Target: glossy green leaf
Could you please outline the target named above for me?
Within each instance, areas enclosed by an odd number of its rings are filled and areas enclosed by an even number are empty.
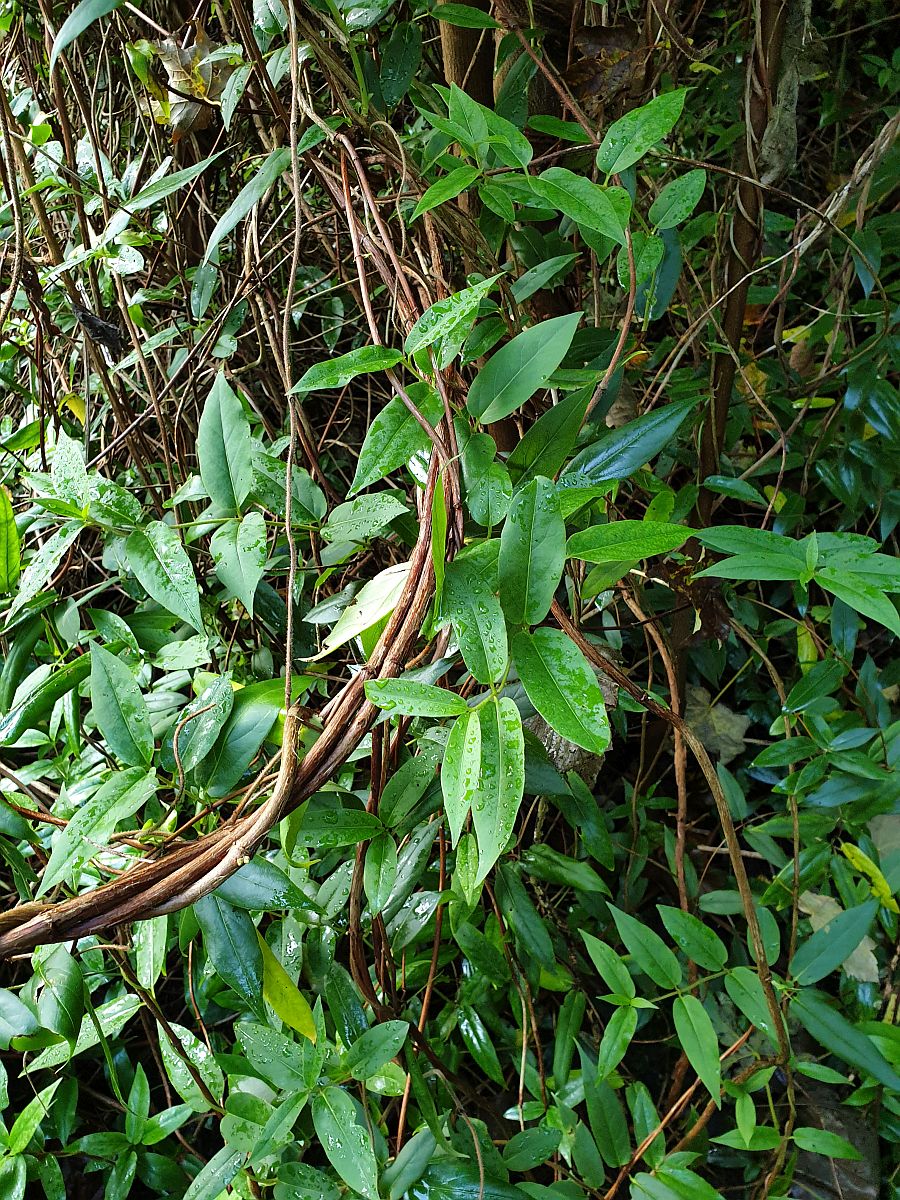
[[[246,514],[240,522],[236,520],[227,522],[217,529],[210,542],[210,547],[217,576],[231,594],[237,597],[252,617],[255,592],[263,576],[268,555],[266,523],[263,515],[256,510]]]
[[[176,532],[168,525],[160,521],[154,521],[130,534],[125,544],[128,566],[151,598],[199,632],[203,631],[197,583],[190,561]]]
[[[481,173],[479,168],[472,166],[460,166],[438,180],[426,190],[413,211],[412,220],[459,195],[473,183]]]
[[[500,600],[507,618],[513,625],[537,625],[547,615],[562,574],[565,558],[565,528],[553,482],[537,476],[515,495],[501,535],[499,560],[500,580]]]
[[[481,735],[481,766],[472,803],[472,812],[479,853],[478,883],[484,880],[498,859],[513,831],[516,816],[522,799],[524,786],[524,742],[520,715],[515,705],[508,697],[493,697],[478,709]]]
[[[636,993],[635,984],[626,965],[611,947],[582,928],[580,932],[591,960],[611,993],[634,999]]]
[[[620,173],[640,160],[646,152],[671,131],[681,114],[688,89],[681,88],[656,97],[647,104],[628,113],[609,127],[597,153],[597,167],[608,175]]]
[[[478,682],[488,684],[500,679],[508,663],[508,648],[506,627],[499,599],[475,564],[464,557],[455,560],[447,565],[441,601],[443,618],[450,620],[461,653],[467,668]]]
[[[363,888],[372,913],[376,914],[382,911],[389,898],[396,883],[398,864],[396,843],[390,835],[385,833],[374,839],[370,844],[366,852],[363,876]]]
[[[627,195],[622,188],[607,189],[584,177],[563,167],[550,167],[539,176],[530,180],[531,186],[539,197],[580,225],[609,237],[616,243],[625,244],[624,230],[630,206]]]
[[[730,998],[741,1013],[755,1026],[766,1034],[773,1047],[778,1048],[778,1033],[772,1018],[761,983],[756,972],[748,967],[735,967],[725,975],[725,988]]]
[[[251,1010],[262,1016],[261,1000],[263,989],[263,961],[255,927],[246,912],[234,908],[219,896],[212,894],[196,902],[194,910],[203,935],[204,948],[218,974],[244,1001]]]
[[[597,1076],[600,1081],[604,1081],[610,1076],[624,1056],[636,1031],[638,1015],[637,1009],[629,1006],[622,1006],[615,1009],[608,1021],[602,1037],[598,1051]]]
[[[227,677],[219,677],[212,682],[179,713],[177,729],[177,754],[184,772],[193,770],[206,756],[213,747],[233,708],[235,692],[231,682]],[[175,739],[175,731],[173,731],[173,747]],[[173,749],[173,765],[176,756]]]
[[[447,742],[441,769],[441,785],[445,811],[451,833],[452,844],[455,846],[479,788],[479,779],[481,768],[481,721],[479,711],[474,708],[457,719],[452,726]]]
[[[685,527],[662,522],[623,520],[595,526],[575,533],[568,539],[566,550],[568,556],[590,562],[605,562],[638,561],[678,549],[690,535],[691,531]]]
[[[473,29],[495,29],[500,27],[497,21],[486,12],[478,8],[460,3],[444,3],[437,5],[430,14],[437,20],[459,27]]]
[[[721,970],[727,961],[728,955],[727,948],[715,932],[694,915],[666,905],[657,905],[657,910],[670,937],[689,959],[705,970],[714,971]]]
[[[576,455],[564,472],[560,481],[562,486],[581,486],[585,483],[595,484],[608,480],[626,479],[652,459],[671,442],[675,434],[688,416],[697,407],[698,398],[688,397],[652,411],[611,432]]]
[[[67,1042],[69,1055],[73,1052],[85,1007],[84,979],[81,966],[64,945],[58,944],[48,948],[44,947],[36,959],[35,972],[41,988],[38,1004],[38,1015],[41,1025],[57,1034]]]
[[[884,626],[896,635],[900,637],[900,616],[894,603],[877,587],[852,571],[829,567],[823,567],[815,572],[815,581],[854,610]]]
[[[291,390],[303,394],[318,390],[341,388],[359,375],[389,369],[401,362],[403,358],[402,352],[382,346],[368,345],[353,350],[346,354],[310,367]]]
[[[813,988],[803,988],[791,1000],[790,1013],[825,1049],[894,1091],[900,1090],[900,1077],[868,1037],[856,1029],[829,1001],[822,993]]]
[[[224,238],[246,217],[289,166],[291,161],[291,150],[286,147],[279,147],[270,153],[253,176],[237,195],[227,210],[218,221],[209,237],[203,259],[204,264],[209,262],[214,252]]]
[[[539,389],[544,387],[567,353],[583,314],[579,312],[548,320],[526,330],[494,354],[479,372],[469,389],[467,407],[472,416],[484,423],[495,422],[517,410]]]
[[[817,1127],[799,1126],[793,1130],[792,1138],[796,1145],[809,1152],[825,1156],[830,1159],[838,1159],[863,1160],[863,1155],[848,1140],[829,1130]]]
[[[239,398],[228,382],[224,374],[220,372],[216,377],[204,406],[197,434],[197,449],[200,472],[204,487],[212,500],[223,509],[230,512],[237,512],[250,491],[253,477],[251,436],[249,423]]]
[[[516,634],[512,642],[513,659],[529,700],[548,724],[561,736],[595,754],[602,754],[610,743],[610,730],[603,696],[595,674],[579,649],[563,631],[543,627],[531,633],[523,631]]]
[[[66,18],[56,34],[50,54],[49,71],[53,71],[58,56],[96,21],[112,12],[118,7],[122,0],[81,0]]]
[[[347,495],[351,496],[383,478],[409,461],[415,454],[427,449],[430,444],[429,436],[405,405],[400,396],[391,399],[370,424],[357,462],[355,474]],[[407,394],[426,421],[434,427],[443,416],[443,404],[437,392],[427,384],[411,384],[407,389]]]
[[[22,1109],[11,1126],[5,1149],[9,1155],[20,1155],[24,1153],[41,1123],[49,1114],[54,1096],[63,1080],[59,1079],[51,1083],[29,1101]]]
[[[868,932],[880,907],[879,901],[873,899],[839,914],[809,936],[798,948],[791,962],[790,973],[795,980],[804,985],[817,982],[838,968],[860,944]]]
[[[520,486],[539,475],[553,478],[561,468],[576,442],[593,392],[593,388],[584,388],[569,393],[559,400],[530,426],[507,458],[507,467]]]
[[[377,1164],[368,1132],[358,1119],[356,1109],[350,1096],[341,1089],[333,1086],[326,1088],[314,1098],[312,1109],[313,1121],[318,1139],[330,1163],[347,1186],[367,1200],[378,1200],[377,1175]]]
[[[658,229],[673,228],[690,216],[702,197],[706,182],[706,171],[699,168],[690,171],[665,185],[651,206],[648,215],[649,221]]]
[[[422,349],[442,343],[459,346],[468,334],[481,302],[496,285],[499,275],[493,275],[434,304],[423,313],[405,339],[404,350],[407,355],[412,355]],[[438,355],[438,367],[448,365]]]
[[[15,589],[20,573],[20,543],[9,494],[5,487],[0,486],[0,594],[8,594]]]
[[[668,989],[680,986],[682,979],[682,969],[676,957],[655,931],[636,918],[610,905],[610,910],[621,938],[638,967],[660,987]]]
[[[449,690],[420,682],[401,679],[378,680],[365,683],[365,695],[375,705],[390,715],[420,716],[437,718],[464,714],[468,708],[465,700]]]
[[[121,659],[96,644],[91,647],[91,699],[94,716],[101,733],[115,756],[128,766],[148,765],[153,755],[154,741],[147,705],[132,673]]]
[[[184,1200],[216,1200],[238,1174],[245,1157],[243,1152],[226,1145],[210,1158],[194,1178],[184,1194]]]
[[[226,795],[237,783],[256,755],[272,728],[284,703],[284,681],[279,679],[252,684],[236,691],[231,713],[212,749],[198,766],[198,775],[212,796]]]
[[[677,996],[673,1004],[673,1019],[678,1039],[691,1065],[718,1106],[720,1106],[721,1074],[718,1040],[710,1017],[697,997],[688,994]]]
[[[83,866],[92,857],[102,852],[119,822],[133,816],[155,793],[157,785],[156,773],[140,766],[115,773],[79,808],[64,828],[55,831],[49,861],[42,877],[38,895],[42,895],[64,879],[76,881]]]
[[[390,1020],[370,1028],[355,1041],[344,1057],[342,1066],[354,1079],[365,1080],[376,1074],[387,1062],[397,1056],[405,1043],[409,1030],[408,1022],[400,1020]]]

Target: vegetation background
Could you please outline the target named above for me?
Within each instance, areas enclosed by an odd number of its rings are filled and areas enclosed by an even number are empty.
[[[898,685],[898,405],[897,13],[881,2],[638,3],[380,0],[221,0],[184,10],[158,2],[0,0],[0,959],[0,1198],[399,1200],[713,1200],[734,1195],[896,1200],[900,1130]]]

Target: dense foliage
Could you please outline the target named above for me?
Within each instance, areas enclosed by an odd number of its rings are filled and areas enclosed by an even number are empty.
[[[0,0],[0,960],[0,1198],[271,1197],[275,1199],[708,1200],[723,1196],[900,1197],[900,1048],[895,990],[900,943],[900,727],[895,720],[900,436],[896,182],[900,56],[887,57],[896,16],[879,3],[693,6],[433,4],[428,0],[220,0],[186,15],[160,2]]]

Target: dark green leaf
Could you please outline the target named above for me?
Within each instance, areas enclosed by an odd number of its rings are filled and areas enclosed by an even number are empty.
[[[469,412],[483,423],[495,422],[517,410],[540,388],[544,387],[567,353],[582,315],[578,312],[546,321],[521,333],[494,355],[479,372],[469,389],[467,404]]]
[[[524,631],[515,635],[512,642],[512,651],[518,673],[530,701],[541,715],[554,730],[569,741],[595,754],[602,754],[610,743],[610,733],[604,700],[594,672],[576,645],[560,630],[542,628],[530,633]]]
[[[500,579],[500,600],[507,618],[513,624],[536,625],[547,615],[562,573],[565,560],[565,530],[555,486],[547,479],[537,476],[514,496],[501,536],[499,561]]]

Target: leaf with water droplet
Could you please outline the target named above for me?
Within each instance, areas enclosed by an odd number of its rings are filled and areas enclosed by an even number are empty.
[[[359,1123],[356,1106],[351,1097],[340,1088],[332,1086],[324,1089],[313,1101],[312,1112],[316,1134],[329,1161],[342,1180],[353,1190],[369,1200],[378,1200],[376,1161],[368,1131]]]
[[[524,741],[520,715],[511,698],[494,696],[478,709],[481,738],[480,773],[472,807],[479,857],[478,883],[483,881],[499,857],[511,835],[524,790]]]

